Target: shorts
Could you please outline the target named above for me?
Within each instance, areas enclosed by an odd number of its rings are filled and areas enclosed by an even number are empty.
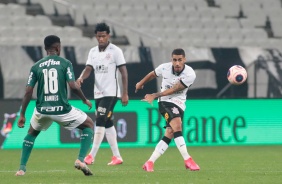
[[[118,99],[117,97],[105,97],[97,99],[95,101],[96,112],[96,116],[103,116],[105,115],[110,118],[112,115],[113,111]]]
[[[57,123],[68,130],[72,130],[80,125],[87,119],[87,114],[82,111],[72,106],[72,108],[70,112],[65,114],[58,115],[42,114],[37,111],[35,107],[30,123],[31,121],[31,125],[35,130],[40,131],[44,131],[48,129],[54,121],[55,122]]]
[[[159,102],[159,111],[165,119],[166,121],[166,126],[163,128],[170,127],[171,127],[170,124],[169,124],[172,119],[176,117],[180,117],[182,121],[184,113],[182,109],[176,105],[172,103],[166,102]]]

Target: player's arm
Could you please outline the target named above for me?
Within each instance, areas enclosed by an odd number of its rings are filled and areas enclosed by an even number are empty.
[[[123,91],[122,89],[122,99],[121,99],[123,106],[126,106],[128,103],[129,98],[128,95],[128,74],[127,70],[126,65],[121,65],[123,66],[119,66],[119,70],[121,74],[122,78],[122,85],[123,83],[122,87]]]
[[[93,68],[91,67],[93,66],[87,65],[86,66],[82,72],[80,76],[76,81],[80,88],[82,83],[83,83],[84,79],[87,79],[90,75],[92,71]]]
[[[155,73],[155,71],[152,71],[149,73],[141,80],[136,84],[136,88],[135,93],[139,92],[138,91],[138,90],[143,89],[144,85],[148,82],[156,78],[157,76]]]
[[[74,81],[69,81],[68,83],[70,88],[72,92],[78,96],[83,102],[84,104],[88,105],[89,109],[93,108],[92,107],[92,103],[86,98],[79,85]]]
[[[184,89],[188,87],[181,81],[177,83],[170,88],[165,90],[166,91],[160,92],[159,92],[151,94],[146,94],[144,100],[150,103],[156,98],[164,96],[167,96],[179,91],[183,90]]]
[[[31,86],[27,86],[25,92],[25,94],[22,101],[21,109],[20,113],[20,117],[18,121],[18,126],[19,128],[23,128],[25,123],[25,115],[26,109],[32,97],[33,91],[34,88]]]

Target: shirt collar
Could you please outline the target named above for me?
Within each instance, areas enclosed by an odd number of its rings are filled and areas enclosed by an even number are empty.
[[[179,73],[175,72],[173,66],[172,67],[172,73],[177,76],[178,76],[182,73],[185,68],[185,64],[183,68]]]

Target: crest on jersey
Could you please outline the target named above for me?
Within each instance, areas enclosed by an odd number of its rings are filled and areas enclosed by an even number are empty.
[[[174,107],[171,109],[174,114],[179,114],[179,112],[178,108]]]
[[[109,60],[111,57],[110,53],[106,54],[106,55],[105,59]]]

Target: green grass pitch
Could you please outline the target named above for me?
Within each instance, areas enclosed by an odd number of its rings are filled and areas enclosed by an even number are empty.
[[[227,184],[231,183],[246,184],[269,184],[282,183],[282,146],[264,146],[204,147],[188,147],[189,152],[202,169],[199,171],[193,172],[185,169],[183,160],[176,147],[170,147],[166,152],[155,164],[155,172],[149,173],[142,170],[142,165],[150,156],[154,148],[124,148],[120,149],[122,155],[124,160],[124,164],[117,166],[106,166],[111,157],[111,152],[109,148],[100,148],[94,164],[90,166],[95,176],[84,176],[82,172],[74,169],[73,164],[78,153],[78,149],[34,149],[27,166],[27,172],[25,176],[18,177],[13,176],[18,168],[21,150],[0,150],[0,183],[3,184],[54,184],[83,184],[87,183],[108,184]]]

